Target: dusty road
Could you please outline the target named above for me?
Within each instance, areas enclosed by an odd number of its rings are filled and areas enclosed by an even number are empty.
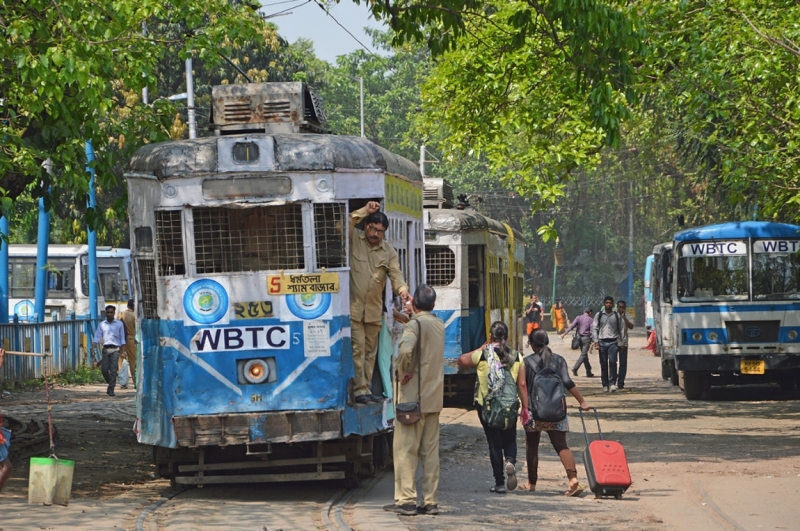
[[[436,530],[527,529],[545,524],[595,530],[759,530],[800,528],[800,391],[782,394],[776,385],[713,389],[702,401],[687,403],[679,389],[660,379],[660,360],[642,349],[644,337],[634,337],[629,360],[628,390],[613,394],[601,393],[599,378],[577,377],[576,381],[591,405],[599,407],[604,434],[625,444],[634,483],[622,500],[563,497],[567,479],[547,437],[543,437],[537,493],[512,492],[503,496],[488,493],[492,481],[485,440],[475,412],[449,409],[442,413],[440,504],[443,512],[438,516],[397,517],[380,509],[393,500],[391,471],[347,494],[334,484],[288,484],[194,489],[175,495],[166,481],[154,478],[150,449],[137,444],[131,430],[135,412],[133,391],[121,391],[114,401],[106,397],[101,386],[55,390],[53,415],[60,432],[59,456],[77,461],[73,497],[69,507],[36,507],[26,505],[28,465],[20,461],[0,500],[0,529],[4,531],[40,529],[135,529],[169,531],[201,529],[274,530],[279,529]],[[13,416],[44,415],[44,393],[13,393],[0,398],[0,411]],[[571,411],[569,443],[577,457],[585,446],[577,411]],[[556,338],[553,347],[571,362],[577,355]],[[519,430],[519,476],[524,480],[524,435]],[[578,461],[579,478],[585,482],[585,471]]]

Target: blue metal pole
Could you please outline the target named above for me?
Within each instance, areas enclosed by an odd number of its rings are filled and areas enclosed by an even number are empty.
[[[91,319],[98,319],[98,288],[97,284],[98,276],[96,256],[97,243],[95,230],[89,228],[88,233],[88,267],[89,305],[90,315]],[[87,140],[85,144],[85,150],[87,158],[87,170],[90,174],[89,191],[88,208],[96,208],[95,171],[89,164],[95,160],[95,155],[91,141]]]
[[[0,323],[9,323],[9,247],[7,242],[0,242]],[[8,218],[4,216],[0,218],[0,233],[8,237],[9,231],[9,225]]]
[[[34,313],[36,322],[44,322],[45,312],[45,302],[47,290],[47,272],[46,267],[48,255],[50,216],[45,207],[44,197],[39,202],[38,234],[37,241],[37,255],[35,285],[35,304]]]

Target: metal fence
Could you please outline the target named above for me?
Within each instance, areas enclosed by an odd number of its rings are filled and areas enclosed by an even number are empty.
[[[90,364],[91,340],[100,319],[70,320],[28,324],[0,324],[0,343],[6,351],[20,352],[20,355],[6,355],[4,366],[0,371],[0,382],[19,381],[41,378],[45,375],[61,374],[71,369],[75,369],[81,365]]]

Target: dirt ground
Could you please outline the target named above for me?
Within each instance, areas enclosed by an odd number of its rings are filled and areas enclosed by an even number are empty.
[[[714,388],[699,401],[687,402],[678,388],[661,379],[660,360],[641,348],[646,340],[641,332],[632,335],[626,391],[603,394],[599,378],[586,378],[582,369],[575,380],[588,402],[599,409],[604,435],[625,445],[634,483],[621,500],[597,499],[589,493],[577,498],[563,497],[567,479],[546,435],[542,437],[537,493],[516,491],[500,496],[487,492],[493,483],[485,439],[474,411],[447,409],[442,412],[440,502],[442,514],[435,517],[399,517],[380,511],[381,504],[392,503],[391,471],[369,489],[353,495],[349,514],[359,515],[349,522],[354,529],[476,530],[489,529],[523,529],[550,524],[562,527],[618,531],[627,530],[715,529],[736,530],[798,529],[800,485],[800,391],[782,393],[776,384]],[[142,509],[170,489],[167,481],[155,477],[150,447],[137,444],[133,428],[135,417],[135,390],[118,390],[116,398],[106,396],[102,385],[54,389],[52,415],[58,431],[57,457],[76,460],[73,500],[87,500],[85,507],[128,507],[124,528],[131,528]],[[0,411],[13,417],[47,419],[43,391],[1,394]],[[234,490],[208,488],[177,498],[163,507],[164,514],[189,514],[206,508],[211,501],[226,498],[227,507],[234,507]],[[265,510],[265,500],[282,499],[284,504],[301,506],[309,489],[305,483],[244,488],[240,502],[257,493],[264,498],[246,511]],[[13,476],[0,498],[0,506],[7,500],[24,512],[28,472],[27,459],[16,459]],[[586,444],[577,410],[571,407],[569,443],[576,457],[579,480],[587,482],[580,454]],[[568,344],[551,335],[552,347],[571,363],[578,357]],[[524,433],[518,430],[518,477],[526,480]],[[22,512],[16,528],[9,519],[0,529],[27,529]],[[184,529],[162,518],[158,530]],[[395,525],[376,525],[376,516],[390,517]],[[213,515],[222,518],[234,516],[218,506]],[[94,528],[98,528],[103,516],[92,515]],[[299,524],[284,529],[317,529]],[[595,354],[592,359],[595,373],[599,375]],[[597,432],[592,419],[590,432]],[[318,499],[326,496],[315,490]]]

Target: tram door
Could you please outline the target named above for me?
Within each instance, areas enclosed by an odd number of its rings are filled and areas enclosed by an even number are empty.
[[[462,352],[468,352],[478,348],[486,342],[485,312],[487,308],[485,283],[486,275],[485,262],[486,245],[468,245],[466,250],[468,259],[467,284],[468,325],[463,327],[462,338]],[[469,334],[465,333],[468,329]]]

